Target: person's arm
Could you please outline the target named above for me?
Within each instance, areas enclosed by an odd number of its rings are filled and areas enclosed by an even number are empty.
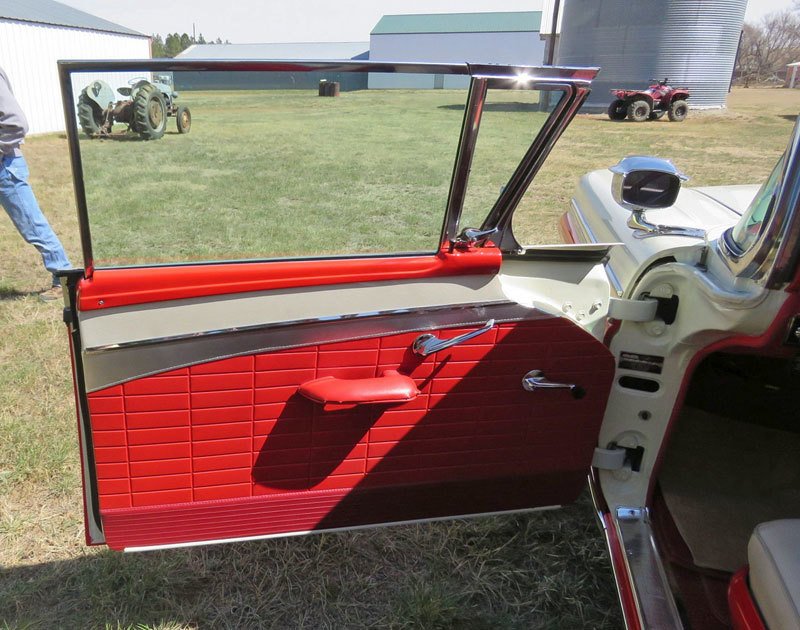
[[[23,141],[28,129],[28,122],[12,91],[5,75],[0,70],[0,153],[11,154]]]

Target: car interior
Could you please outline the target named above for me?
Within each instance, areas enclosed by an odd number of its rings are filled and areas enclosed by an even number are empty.
[[[797,592],[797,544],[800,539],[800,395],[800,359],[796,356],[769,356],[723,352],[711,354],[700,364],[691,381],[683,407],[666,445],[653,502],[653,526],[667,575],[692,628],[725,628],[731,625],[727,594],[732,575],[749,565],[750,588],[761,613],[770,628],[796,628],[797,612],[792,610],[791,591]]]

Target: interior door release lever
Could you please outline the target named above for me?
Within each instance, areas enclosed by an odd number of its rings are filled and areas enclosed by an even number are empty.
[[[468,332],[450,339],[440,339],[433,334],[427,333],[419,336],[413,343],[412,349],[415,354],[425,357],[436,352],[452,347],[487,332],[492,329],[495,324],[495,320],[491,318],[482,328]]]
[[[585,396],[585,390],[576,384],[558,383],[548,381],[542,370],[532,370],[525,375],[522,380],[522,385],[525,390],[532,392],[539,389],[569,389],[575,399],[579,399]]]

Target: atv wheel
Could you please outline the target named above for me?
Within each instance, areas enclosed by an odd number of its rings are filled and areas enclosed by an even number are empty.
[[[650,117],[651,108],[648,102],[644,100],[639,100],[631,103],[627,109],[627,116],[629,120],[636,122],[645,122]]]
[[[160,91],[150,84],[140,87],[133,101],[133,112],[132,129],[139,134],[142,139],[153,140],[161,138],[165,133],[167,118],[167,110],[164,98]]]
[[[189,108],[184,106],[179,106],[176,115],[177,130],[182,135],[190,132],[192,119],[191,118],[191,114]]]
[[[650,114],[649,119],[652,120],[658,120],[662,118],[667,112],[662,110],[663,111],[652,111]]]
[[[84,92],[79,97],[77,109],[79,125],[84,133],[89,137],[94,137],[100,132],[103,122],[103,115],[99,108]]]
[[[614,121],[620,121],[625,119],[627,114],[627,107],[625,101],[621,99],[616,99],[608,106],[607,113],[609,118]]]
[[[669,120],[673,122],[680,122],[684,120],[688,113],[688,103],[684,100],[676,100],[671,103],[668,114],[669,116]]]

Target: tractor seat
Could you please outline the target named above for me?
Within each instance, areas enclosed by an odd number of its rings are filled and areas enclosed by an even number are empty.
[[[800,519],[787,519],[761,523],[755,529],[748,543],[749,576],[750,588],[767,627],[773,630],[800,630]]]

